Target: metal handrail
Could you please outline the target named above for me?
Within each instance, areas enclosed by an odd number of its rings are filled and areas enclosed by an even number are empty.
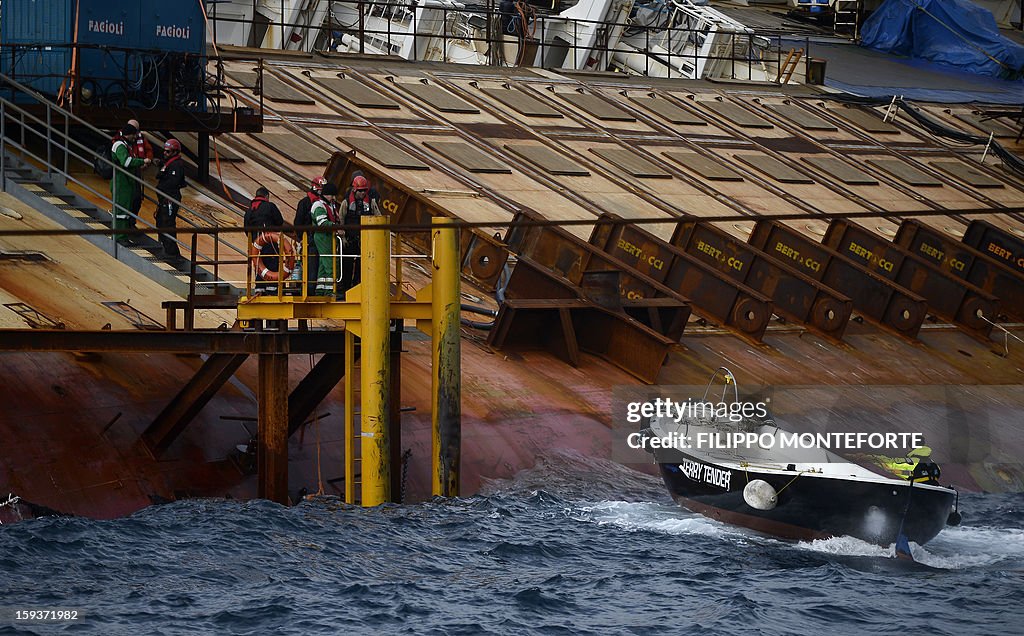
[[[412,38],[413,61],[418,60],[417,50],[419,40],[425,37],[441,39],[441,50],[448,51],[450,41],[486,44],[489,48],[503,43],[502,39],[493,37],[491,29],[485,29],[483,38],[456,34],[446,26],[450,12],[483,16],[489,22],[507,15],[497,9],[489,7],[438,8],[446,25],[440,34],[421,35],[416,32],[417,18],[414,10],[417,6],[369,0],[361,0],[352,4],[358,4],[359,22],[344,30],[355,34],[360,42],[360,53],[364,53],[363,44],[367,36],[373,36],[389,49],[396,45],[396,38]],[[673,68],[672,61],[678,62],[678,55],[669,50],[660,55],[650,50],[649,33],[669,30],[669,41],[687,34],[703,33],[700,29],[669,25],[647,26],[637,25],[627,20],[623,22],[573,19],[574,30],[583,25],[642,29],[647,35],[647,46],[642,50],[609,46],[607,40],[608,33],[599,31],[597,40],[591,47],[567,42],[567,59],[592,52],[600,54],[603,59],[609,59],[615,53],[641,53]],[[385,29],[367,29],[364,15],[376,7],[399,7],[412,10],[412,33],[394,33],[389,19]],[[792,38],[793,32],[776,29],[755,29],[748,27],[748,32],[735,32],[733,36],[750,40],[759,39],[768,41],[768,49],[773,49],[777,62],[781,61],[782,38],[810,40],[807,38]],[[732,78],[736,79],[735,66],[737,61],[759,62],[767,61],[756,56],[716,55],[701,55],[695,50],[693,57],[686,56],[687,61],[692,59],[695,67],[700,60],[731,62]],[[565,19],[555,14],[542,14],[534,16],[541,35],[539,42],[541,66],[544,64],[545,35],[557,24],[565,23]],[[254,26],[256,22],[250,19],[216,16],[215,10],[211,20],[215,26],[219,22]],[[300,22],[287,22],[282,19],[272,24],[283,31],[285,27],[311,29],[310,25]],[[314,44],[318,37],[304,40]],[[648,63],[644,72],[649,74],[651,69]],[[282,38],[282,50],[285,46],[286,38]],[[323,33],[325,26],[315,28]],[[325,25],[333,27],[333,23],[325,21]],[[309,52],[315,50],[311,44]]]
[[[107,139],[109,135],[77,116],[51,102],[38,92],[0,73],[0,86],[10,86],[31,97],[46,108],[46,120],[41,119],[6,98],[0,97],[0,118],[5,124],[10,110],[20,115],[21,129],[21,144],[11,142],[15,148],[45,165],[49,176],[54,171],[111,205],[112,219],[115,212],[112,198],[96,190],[86,183],[72,176],[68,169],[68,154],[90,165],[96,155],[93,150],[70,136],[69,129],[71,121]],[[46,127],[47,158],[39,157],[30,151],[25,142],[26,118]],[[175,204],[195,217],[215,227],[219,227],[217,220],[193,209],[179,200],[153,187],[158,195]],[[104,156],[100,156],[101,161],[106,162],[115,170],[141,185],[144,199],[156,203],[160,202],[145,194],[146,182]],[[52,123],[54,111],[65,117],[65,130],[59,135],[65,140],[63,144],[54,139]],[[49,151],[55,146],[65,152],[63,169],[55,169]],[[0,159],[4,164],[0,169],[0,189],[6,190],[6,159],[0,153]],[[125,212],[161,234],[160,230],[126,209]],[[243,256],[247,253],[230,243],[224,242],[229,249]],[[112,228],[112,238],[115,255],[117,250],[115,236],[119,233]],[[190,226],[200,227],[189,219],[181,219]],[[72,144],[88,154],[82,155],[72,148]],[[5,131],[2,135],[4,145],[8,144]],[[184,243],[173,238],[180,246],[188,248]],[[218,236],[215,242],[217,248],[221,240]],[[38,137],[43,138],[41,133],[35,132]]]

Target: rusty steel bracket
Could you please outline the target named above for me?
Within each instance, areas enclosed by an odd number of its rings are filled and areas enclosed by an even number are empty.
[[[619,272],[610,270],[583,273],[583,286],[575,285],[565,277],[553,272],[547,267],[526,256],[519,256],[505,289],[506,298],[518,300],[553,299],[582,299],[615,313],[624,314],[676,342],[681,338],[692,309],[687,301],[676,296],[623,298],[618,294],[621,287]],[[613,294],[603,289],[599,291],[591,283],[596,277],[609,278],[605,285],[613,285]]]
[[[383,214],[391,216],[392,223],[399,225],[420,225],[429,226],[434,216],[457,218],[457,216],[403,184],[376,170],[370,165],[351,153],[335,152],[330,161],[325,174],[328,181],[337,185],[341,194],[345,192],[356,171],[361,171],[380,195],[379,205]],[[461,260],[460,267],[461,273],[488,291],[494,291],[508,258],[508,249],[501,240],[482,230],[465,228],[460,231]],[[400,237],[427,255],[431,253],[430,232],[426,230],[420,232],[403,232]]]
[[[848,297],[807,276],[786,264],[771,258],[758,248],[739,240],[713,225],[692,220],[677,223],[671,243],[715,268],[723,274],[771,298],[775,313],[790,321],[801,324],[810,331],[836,342],[841,341],[852,311],[852,302]]]
[[[944,271],[929,261],[848,220],[833,219],[822,242],[871,270],[924,297],[935,314],[970,334],[987,341],[992,328],[990,321],[998,316],[998,302],[994,296],[975,286]]]
[[[1000,260],[1018,272],[1024,272],[1024,240],[1014,237],[986,221],[978,219],[971,222],[963,238],[963,243],[984,253],[993,255],[996,259]]]
[[[619,223],[603,223],[595,227],[590,243],[644,274],[689,298],[696,314],[724,326],[743,338],[757,343],[761,342],[774,310],[770,298],[740,282],[720,274],[716,269],[682,250],[632,225]],[[609,215],[603,215],[603,219],[615,219]]]
[[[551,351],[574,366],[579,365],[579,351],[586,351],[604,359],[647,383],[654,383],[674,341],[629,318],[583,299],[557,298],[525,300],[509,299],[501,307],[487,343],[495,348],[508,350],[541,348]]]
[[[663,334],[678,340],[689,317],[691,309],[689,299],[621,262],[561,228],[523,225],[527,222],[539,218],[533,212],[525,211],[515,215],[506,238],[509,248],[519,256],[520,264],[524,261],[543,271],[531,274],[531,279],[539,288],[535,292],[518,280],[513,295],[506,289],[506,297],[535,298],[550,298],[557,297],[541,291],[553,285],[562,286],[569,285],[577,296],[590,299],[611,309],[619,309],[619,304],[611,304],[603,297],[609,295],[596,287],[594,282],[600,276],[608,277],[602,272],[613,272],[617,281],[611,294],[619,296],[622,309],[649,327],[660,326]],[[669,299],[661,302],[657,321],[651,320],[654,315],[648,311],[650,299]],[[545,276],[551,280],[541,281],[537,278]]]
[[[927,314],[927,303],[925,299],[874,273],[865,267],[828,247],[814,242],[787,225],[767,219],[757,221],[748,241],[769,257],[798,268],[808,276],[849,297],[855,310],[867,320],[898,335],[911,339],[915,339]]]
[[[982,252],[914,219],[907,219],[902,222],[894,241],[911,252],[933,262],[946,272],[973,284],[998,298],[1001,311],[1018,320],[1024,320],[1024,271],[1016,271],[1007,265],[1007,261],[996,256],[990,251]]]

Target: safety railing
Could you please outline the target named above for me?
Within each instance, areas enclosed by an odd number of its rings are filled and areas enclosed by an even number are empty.
[[[231,243],[222,241],[218,234],[213,240],[214,255],[194,252],[194,245],[183,245],[171,231],[163,231],[136,214],[116,204],[118,181],[127,181],[142,190],[144,200],[157,204],[159,200],[146,194],[146,188],[152,189],[162,201],[173,203],[191,215],[192,219],[179,217],[183,223],[195,228],[203,227],[192,218],[214,228],[219,226],[218,220],[187,205],[180,200],[154,188],[129,170],[112,162],[110,157],[99,156],[100,161],[109,165],[114,176],[111,193],[97,191],[90,183],[75,176],[70,169],[70,162],[75,159],[92,166],[96,158],[95,150],[72,136],[70,129],[72,124],[107,139],[109,135],[66,110],[52,103],[42,95],[4,75],[0,75],[0,89],[6,88],[15,90],[19,96],[30,96],[34,101],[35,109],[42,108],[41,115],[4,97],[0,97],[0,190],[8,191],[8,154],[12,151],[44,168],[48,178],[58,177],[73,184],[110,206],[111,222],[111,253],[117,258],[119,247],[118,236],[132,233],[118,226],[114,219],[119,215],[133,218],[145,228],[172,238],[179,246],[191,251],[193,262],[214,265],[213,278],[220,280],[218,267],[225,262],[220,258],[221,242],[227,251],[246,257],[248,253]],[[58,122],[64,125],[61,131],[53,125]],[[62,156],[58,159],[54,159],[54,150]],[[12,134],[11,128],[16,128],[17,139]],[[37,150],[44,143],[45,151]]]
[[[753,65],[763,64],[778,70],[789,46],[802,48],[810,58],[810,37],[794,36],[793,31],[742,28],[738,25],[713,24],[682,15],[668,5],[669,16],[655,24],[641,24],[639,19],[607,20],[567,19],[554,14],[518,15],[491,7],[463,7],[441,2],[406,4],[394,2],[354,1],[333,3],[332,16],[339,12],[339,6],[349,8],[353,22],[343,23],[331,17],[321,26],[278,20],[269,25],[285,33],[291,30],[317,31],[314,38],[280,38],[281,49],[298,48],[308,51],[335,51],[339,46],[364,54],[398,55],[414,61],[442,61],[499,66],[538,66],[551,69],[566,68],[566,59],[578,70],[610,70],[624,65],[615,56],[639,56],[643,62],[633,61],[629,68],[644,75],[701,76],[699,69],[713,68],[717,77],[736,79],[754,79]],[[215,37],[217,22],[240,25],[265,33],[268,24],[244,18],[216,16],[216,4],[211,14]],[[515,60],[504,59],[502,52],[507,36],[514,37],[519,44]],[[717,49],[704,44],[717,34],[725,36]],[[477,54],[461,58],[451,55],[458,46]],[[594,42],[580,45],[580,36],[591,32]],[[622,37],[632,38],[633,46],[622,44]],[[762,75],[774,80],[775,74],[769,72]]]
[[[291,297],[302,302],[312,298],[325,298],[329,300],[342,300],[345,293],[359,282],[361,255],[358,246],[349,241],[347,249],[344,235],[362,231],[358,226],[339,225],[328,227],[287,225],[280,227],[267,227],[255,232],[253,228],[246,228],[250,251],[247,266],[247,275],[244,283],[247,297]],[[430,260],[432,256],[414,253],[402,253],[401,231],[392,231],[392,247],[398,251],[389,256],[393,264],[391,278],[396,300],[415,290],[404,274],[404,262],[412,260]],[[325,253],[311,251],[307,237],[328,235],[336,251]]]

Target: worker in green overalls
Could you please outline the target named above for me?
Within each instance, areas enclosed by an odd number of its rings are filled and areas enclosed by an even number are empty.
[[[115,240],[122,240],[124,235],[117,234],[117,230],[124,229],[131,226],[130,210],[136,187],[131,176],[133,169],[150,165],[150,160],[132,157],[130,144],[133,143],[138,131],[136,127],[127,123],[113,140],[111,151],[111,159],[115,166],[125,170],[115,169],[111,184],[111,190],[113,203],[112,218],[112,228]]]

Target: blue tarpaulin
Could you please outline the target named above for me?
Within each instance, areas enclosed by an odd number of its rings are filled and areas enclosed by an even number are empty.
[[[1020,79],[1024,74],[1024,47],[1002,36],[991,13],[967,0],[886,0],[864,23],[861,32],[861,45],[877,50],[898,55],[925,59],[973,73],[1009,79]]]

